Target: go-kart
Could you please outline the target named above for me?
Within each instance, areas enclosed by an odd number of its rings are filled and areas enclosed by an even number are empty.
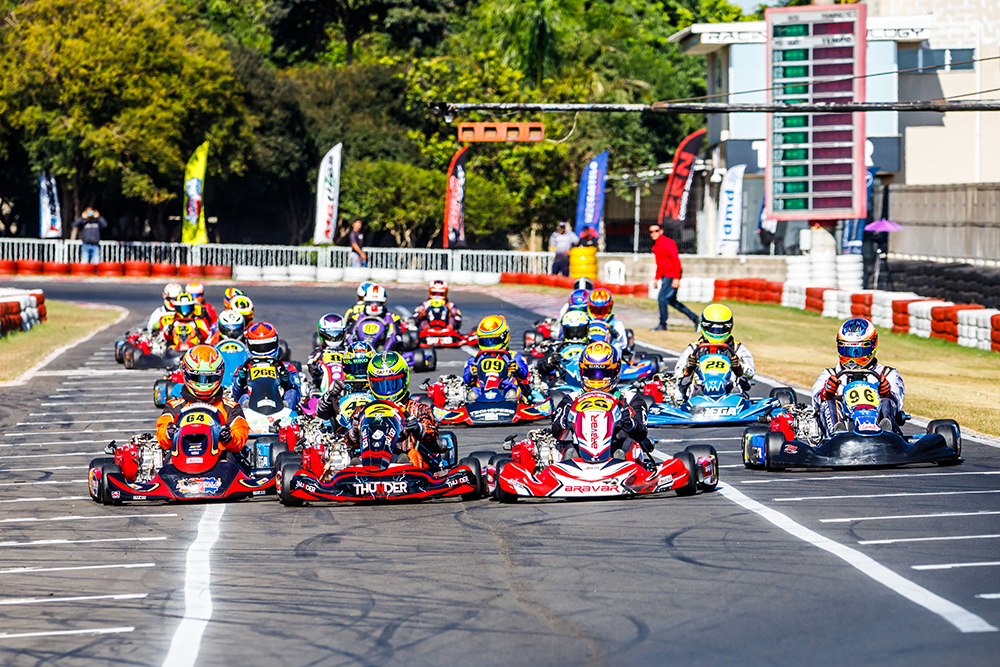
[[[586,343],[545,341],[540,344],[529,353],[534,357],[545,357],[557,348],[561,360],[560,367],[543,380],[550,391],[561,391],[567,393],[580,390],[582,386],[579,369],[579,359],[586,347]],[[620,376],[621,383],[631,383],[651,377],[658,372],[662,363],[661,356],[654,354],[647,356],[643,353],[640,357],[624,361]],[[537,354],[534,350],[541,350]]]
[[[511,503],[522,497],[594,498],[644,495],[673,490],[683,496],[695,494],[698,490],[709,491],[716,487],[719,477],[718,457],[713,447],[706,445],[693,445],[657,464],[648,453],[651,442],[637,443],[628,440],[624,449],[612,451],[612,439],[616,423],[621,419],[620,409],[613,398],[603,392],[588,392],[579,396],[573,403],[574,427],[572,441],[559,444],[549,430],[530,431],[526,440],[513,444],[514,437],[509,438],[511,456],[494,455],[486,463],[487,490],[500,502]]]
[[[481,496],[483,489],[480,464],[475,458],[456,461],[458,444],[454,434],[446,431],[440,434],[438,452],[433,452],[421,445],[418,449],[428,468],[413,466],[404,454],[394,457],[393,451],[405,428],[405,418],[399,407],[386,401],[376,400],[366,406],[360,421],[360,451],[352,453],[342,434],[322,431],[322,427],[315,425],[307,427],[301,454],[292,452],[280,455],[277,461],[279,500],[286,505],[301,505],[303,501],[378,501],[417,500],[458,496],[470,501]],[[395,462],[394,458],[404,458],[407,462]]]
[[[668,374],[658,374],[642,388],[644,395],[649,397],[648,426],[697,426],[740,425],[756,421],[759,417],[780,404],[794,403],[794,390],[782,387],[772,390],[769,398],[751,399],[742,390],[732,370],[732,362],[725,352],[726,346],[711,346],[705,346],[697,363],[696,378],[692,384],[701,391],[684,398],[674,377]]]
[[[841,381],[837,409],[843,420],[837,423],[831,435],[824,435],[811,405],[785,405],[772,409],[761,421],[767,424],[748,427],[743,434],[742,451],[745,467],[769,470],[806,467],[880,467],[932,462],[941,465],[954,465],[961,461],[961,431],[956,420],[944,419],[929,421],[924,435],[904,435],[900,429],[910,417],[899,411],[894,424],[886,418],[880,419],[880,401],[877,376],[867,371],[846,371],[839,374]]]
[[[128,369],[151,369],[176,367],[185,350],[168,347],[161,335],[154,335],[145,330],[127,332],[123,339],[116,341],[114,354],[117,362],[121,363]]]
[[[248,357],[248,351],[245,345],[241,341],[233,340],[222,340],[214,346],[222,357],[225,365],[222,387],[231,387],[233,375],[238,367],[244,363]],[[179,397],[184,382],[183,373],[180,369],[168,370],[164,378],[154,381],[153,392],[153,402],[156,407],[163,408],[168,400]]]
[[[465,334],[460,333],[456,328],[449,324],[450,313],[445,300],[441,299],[432,299],[425,312],[426,313],[419,323],[412,319],[407,325],[416,332],[420,347],[432,347],[437,348],[460,347],[464,345],[478,345],[478,339],[475,333]]]
[[[471,389],[464,385],[461,378],[455,375],[443,375],[434,383],[425,382],[422,386],[428,394],[418,399],[432,406],[434,416],[440,424],[494,425],[511,424],[542,419],[552,414],[552,400],[535,388],[517,389],[504,389],[501,385],[510,375],[511,358],[505,351],[492,352],[480,352],[475,388]],[[524,397],[524,391],[531,392]]]
[[[89,466],[88,478],[90,495],[97,502],[117,505],[124,501],[145,500],[240,499],[275,492],[274,458],[282,449],[283,445],[270,448],[263,466],[254,445],[249,443],[238,455],[221,449],[218,437],[222,423],[219,411],[211,405],[198,403],[186,406],[178,415],[178,428],[168,462],[154,435],[147,433],[131,437],[127,444],[121,446],[113,442],[104,450],[112,456],[92,459]]]
[[[434,348],[419,348],[416,337],[410,331],[402,332],[396,343],[395,347],[409,366],[416,372],[432,371],[436,369],[437,358]],[[362,317],[357,322],[354,328],[347,337],[347,345],[361,341],[369,343],[374,350],[384,349],[388,339],[388,328],[383,320],[373,317]]]

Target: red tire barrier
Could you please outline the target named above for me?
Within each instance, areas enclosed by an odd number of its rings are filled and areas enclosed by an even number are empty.
[[[43,273],[46,275],[65,275],[70,273],[70,264],[63,262],[45,262],[43,265]]]
[[[39,260],[31,260],[25,259],[23,260],[16,260],[16,272],[20,275],[40,275],[42,272],[43,262]]]
[[[520,277],[517,273],[507,272],[503,272],[500,279],[501,284],[516,284],[520,282]]]
[[[150,262],[142,261],[129,261],[124,263],[124,275],[131,277],[145,277],[150,275],[152,265]]]
[[[39,303],[37,307],[38,311],[39,319],[42,321],[47,321],[47,311],[46,307],[43,303]]]
[[[179,265],[177,268],[177,275],[181,277],[204,277],[204,267],[200,265]]]
[[[567,276],[557,276],[556,286],[567,289],[572,289],[574,281],[573,279]]]
[[[541,280],[543,276],[539,274],[522,274],[522,284],[541,284]]]
[[[13,260],[0,260],[0,275],[12,275],[16,273],[16,262]]]
[[[97,270],[97,264],[89,263],[76,262],[74,263],[70,263],[70,275],[95,275]]]
[[[151,275],[156,276],[177,276],[177,269],[176,265],[168,263],[153,263],[151,269]]]
[[[97,264],[97,276],[115,277],[124,275],[124,264],[120,262],[101,262]]]
[[[204,268],[206,277],[219,278],[232,278],[232,267],[224,265],[206,265]]]

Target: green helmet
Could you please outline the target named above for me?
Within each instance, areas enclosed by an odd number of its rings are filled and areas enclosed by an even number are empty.
[[[408,398],[409,390],[409,367],[401,355],[396,352],[384,352],[372,358],[367,367],[368,381],[373,395],[377,398],[401,404]]]

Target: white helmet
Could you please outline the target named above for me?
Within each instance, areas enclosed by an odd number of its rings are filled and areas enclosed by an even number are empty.
[[[375,284],[369,289],[364,298],[364,309],[365,315],[377,317],[383,317],[386,311],[387,296],[385,288],[380,285]]]
[[[241,313],[233,310],[225,310],[218,316],[218,329],[221,337],[231,339],[238,340],[243,337],[245,330],[245,319]]]
[[[359,301],[363,301],[368,292],[371,288],[376,286],[375,282],[368,281],[361,283],[357,289],[357,298]]]
[[[174,302],[184,291],[183,287],[177,283],[170,283],[165,286],[162,294],[164,306],[168,311],[174,311]]]

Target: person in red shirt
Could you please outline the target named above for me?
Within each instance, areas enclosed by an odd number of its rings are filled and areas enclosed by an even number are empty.
[[[660,286],[658,294],[659,316],[659,324],[653,331],[667,331],[668,306],[672,306],[690,319],[696,328],[700,325],[698,316],[676,299],[682,273],[682,268],[676,243],[671,239],[664,235],[662,229],[659,225],[654,224],[650,228],[649,233],[654,243],[652,249],[656,262],[656,279],[660,281]]]

